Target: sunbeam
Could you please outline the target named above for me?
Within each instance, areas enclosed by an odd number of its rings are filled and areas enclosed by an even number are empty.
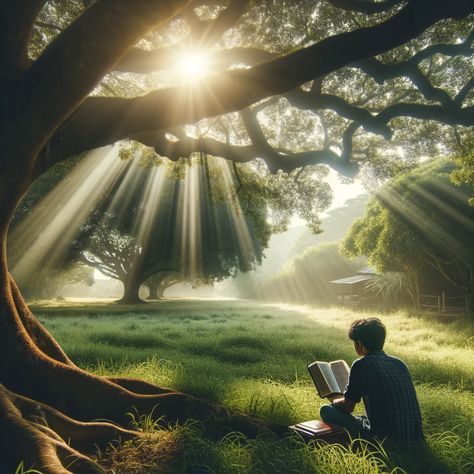
[[[223,172],[223,178],[224,190],[226,194],[226,200],[227,208],[232,220],[232,224],[235,231],[242,254],[250,261],[251,260],[250,255],[254,254],[255,250],[248,226],[245,220],[243,212],[239,201],[235,194],[236,187],[234,182],[234,178],[230,170],[230,162],[220,159]]]
[[[56,259],[60,259],[63,253],[73,240],[78,231],[81,224],[91,211],[104,193],[111,189],[126,164],[117,159],[118,147],[114,146],[95,150],[89,153],[73,170],[66,179],[59,183],[41,202],[36,209],[15,226],[10,238],[14,243],[17,252],[21,257],[11,271],[20,280],[33,272],[46,263],[50,263]]]

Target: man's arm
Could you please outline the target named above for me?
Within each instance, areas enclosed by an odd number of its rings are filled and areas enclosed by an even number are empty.
[[[354,410],[356,403],[351,400],[346,398],[347,397],[342,397],[332,400],[331,400],[333,406],[344,411],[348,413],[352,413]]]

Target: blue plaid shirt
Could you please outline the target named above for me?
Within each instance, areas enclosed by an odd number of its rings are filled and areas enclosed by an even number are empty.
[[[370,425],[370,434],[381,439],[386,438],[399,442],[419,441],[423,439],[422,423],[420,410],[411,376],[405,363],[397,358],[387,355],[382,351],[373,351],[354,362],[350,370],[349,381],[344,394],[346,398],[356,403],[363,399]]]

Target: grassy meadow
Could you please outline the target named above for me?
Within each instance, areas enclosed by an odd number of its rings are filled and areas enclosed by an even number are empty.
[[[266,305],[243,301],[167,300],[137,307],[91,304],[36,305],[32,308],[77,364],[98,374],[137,377],[224,404],[234,409],[275,422],[289,424],[317,417],[322,400],[318,397],[306,371],[306,365],[315,360],[345,359],[350,365],[356,356],[346,335],[347,327],[355,319],[374,315],[350,310]],[[156,473],[160,472],[213,473],[374,473],[384,472],[431,473],[474,473],[474,320],[439,320],[435,317],[394,313],[380,316],[389,330],[385,351],[401,358],[408,364],[416,384],[429,449],[406,452],[371,447],[365,444],[356,449],[333,445],[307,445],[295,436],[282,439],[265,437],[249,440],[237,433],[217,437],[209,434],[203,422],[191,421],[183,426],[171,426],[165,430],[157,427],[150,417],[136,415],[133,422],[145,432],[141,442],[114,446],[96,456],[114,473]]]

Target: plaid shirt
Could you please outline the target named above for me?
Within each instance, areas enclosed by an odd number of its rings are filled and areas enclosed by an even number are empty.
[[[373,351],[354,362],[350,370],[349,381],[344,394],[346,398],[356,403],[363,399],[370,425],[370,433],[382,439],[387,437],[395,441],[402,442],[417,441],[423,439],[421,415],[420,410],[411,376],[404,362],[394,357],[387,355],[382,351]]]

